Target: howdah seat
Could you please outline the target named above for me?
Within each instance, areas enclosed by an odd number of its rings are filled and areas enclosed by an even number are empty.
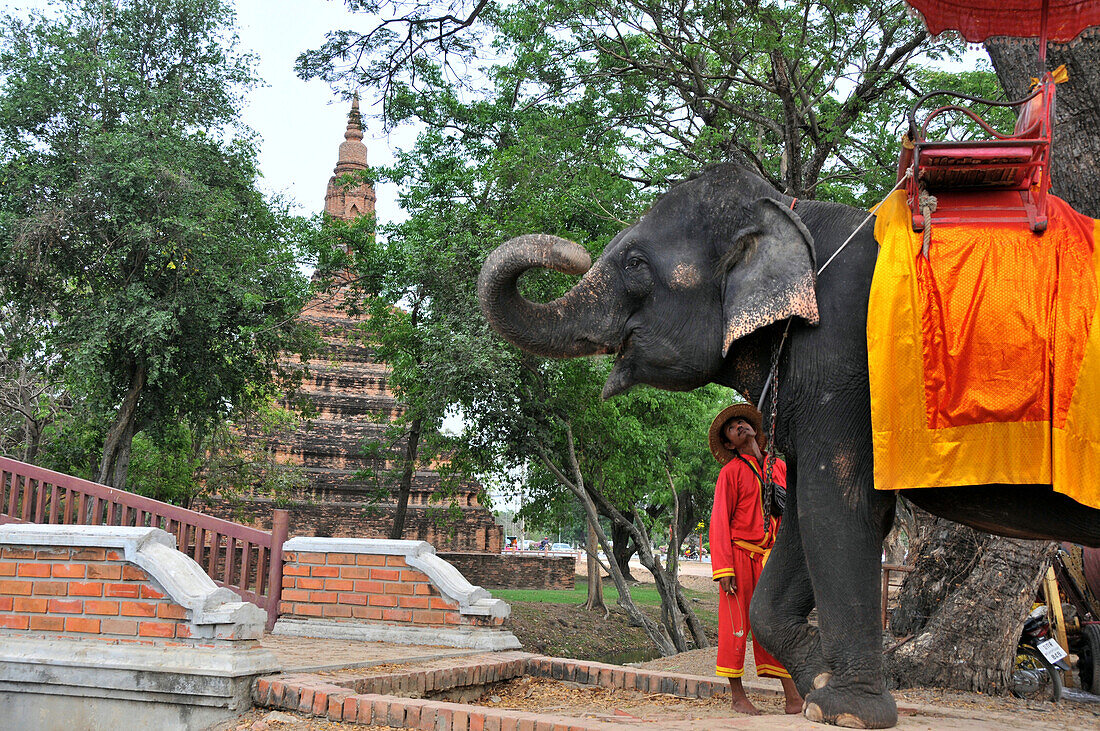
[[[938,198],[932,221],[946,223],[984,223],[1026,221],[1033,232],[1042,233],[1047,227],[1047,196],[1050,186],[1050,158],[1056,81],[1052,73],[1043,73],[1043,79],[1026,98],[1011,102],[997,102],[945,91],[935,91],[920,97],[909,112],[909,132],[904,139],[898,167],[898,181],[904,178],[915,231],[922,231],[928,222],[921,203],[921,189]],[[929,113],[921,124],[917,123],[918,110],[929,99],[940,94],[994,106],[1010,106],[1017,110],[1018,118],[1012,134],[1001,134],[971,110],[955,104],[940,106]],[[927,139],[928,129],[932,120],[950,114],[962,114],[973,120],[988,135],[988,139],[957,141]],[[994,190],[1015,192],[1019,195],[978,196],[971,193]]]

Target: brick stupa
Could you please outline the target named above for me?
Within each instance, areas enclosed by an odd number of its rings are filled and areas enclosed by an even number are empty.
[[[343,287],[317,295],[304,309],[300,319],[318,328],[324,347],[310,363],[300,393],[316,410],[308,425],[277,433],[274,438],[247,428],[243,430],[246,441],[271,453],[277,463],[297,466],[309,481],[306,493],[287,506],[290,513],[290,535],[374,538],[387,538],[396,508],[395,494],[379,502],[372,480],[356,479],[356,472],[397,469],[406,447],[403,439],[372,459],[363,455],[363,447],[381,436],[387,425],[379,422],[396,419],[403,412],[388,385],[391,368],[374,359],[370,345],[360,339],[362,319],[350,316],[342,309],[348,290]],[[479,487],[468,483],[440,502],[430,499],[440,488],[440,474],[419,464],[411,488],[403,538],[429,541],[440,551],[484,552],[499,553],[502,547],[502,530],[479,500]],[[345,221],[375,213],[375,192],[368,182],[348,186],[340,177],[368,169],[357,95],[353,100],[335,171],[328,183],[325,199],[326,215]],[[261,524],[270,522],[271,500],[253,497],[242,502],[215,501],[206,511]],[[432,513],[453,504],[459,509],[462,517],[440,523]]]

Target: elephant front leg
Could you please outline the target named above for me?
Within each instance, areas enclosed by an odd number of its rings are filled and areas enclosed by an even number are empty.
[[[849,484],[845,488],[835,482],[810,485],[800,484],[801,502],[798,511],[804,550],[818,609],[821,651],[829,672],[812,679],[813,688],[806,696],[805,716],[810,720],[857,728],[889,728],[897,723],[897,704],[886,688],[883,670],[880,594],[882,529],[891,512],[893,495],[875,494],[869,485],[860,487]]]

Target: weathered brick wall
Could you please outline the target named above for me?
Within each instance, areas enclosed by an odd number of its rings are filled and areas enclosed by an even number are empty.
[[[352,619],[424,626],[468,625],[473,626],[500,626],[505,618],[462,614],[458,602],[447,599],[422,571],[409,567],[404,556],[342,553],[321,553],[289,552],[284,554],[284,573],[280,616],[301,618]]]
[[[481,587],[473,585],[455,567],[437,555],[433,546],[424,541],[304,537],[298,536],[284,543],[284,576],[279,617],[274,629],[274,634],[416,644],[446,645],[487,650],[518,649],[519,641],[503,626],[511,608]]]
[[[11,636],[53,639],[90,639],[113,644],[136,643],[210,647],[227,643],[239,648],[255,645],[262,630],[263,612],[228,590],[218,588],[191,559],[174,550],[174,539],[158,529],[89,526],[13,525],[0,527],[0,633]]]
[[[456,567],[471,583],[490,590],[503,589],[573,589],[575,585],[575,558],[571,556],[467,553],[441,551],[438,555]]]
[[[100,639],[118,643],[129,642],[150,643],[158,639],[186,640],[192,638],[187,610],[167,597],[164,589],[143,570],[125,561],[120,551],[100,548],[48,548],[25,546],[0,548],[0,628],[40,634]]]
[[[0,526],[0,679],[0,728],[123,728],[139,719],[143,728],[205,728],[248,709],[252,678],[278,669],[278,659],[258,644],[267,614],[226,588],[218,587],[193,560],[175,549],[175,539],[163,530],[139,527],[23,524]]]

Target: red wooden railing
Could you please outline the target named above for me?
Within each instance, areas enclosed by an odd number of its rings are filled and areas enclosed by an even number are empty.
[[[904,574],[911,573],[915,568],[911,566],[888,564],[883,563],[882,566],[881,610],[882,626],[884,630],[888,627],[889,617],[888,613],[889,595],[891,584],[892,573],[900,573]]]
[[[220,585],[230,589],[267,611],[269,630],[277,618],[281,591],[283,566],[282,553],[288,530],[287,510],[275,510],[270,533],[92,482],[0,456],[0,522],[94,525],[137,526],[161,528],[176,537],[179,550],[191,556]]]

